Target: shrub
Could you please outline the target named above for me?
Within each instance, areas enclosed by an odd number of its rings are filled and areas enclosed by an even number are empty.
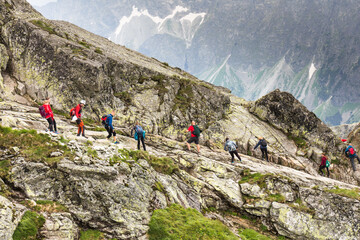
[[[149,225],[149,240],[167,239],[171,240],[184,239],[192,240],[201,239],[208,239],[227,240],[238,239],[228,228],[219,221],[206,218],[196,210],[191,208],[185,209],[182,206],[174,204],[165,209],[155,210],[151,218]]]
[[[99,54],[103,54],[102,50],[101,49],[97,47],[95,50],[95,52]]]
[[[89,147],[88,147],[87,151],[87,155],[93,158],[98,158],[98,154],[97,151]]]
[[[57,34],[55,30],[47,23],[41,20],[31,20],[30,22],[39,27],[43,30],[46,31],[51,34]]]
[[[27,211],[23,216],[16,229],[14,232],[13,236],[13,240],[25,240],[40,239],[37,236],[39,228],[41,228],[45,222],[45,220],[43,216],[31,211]]]

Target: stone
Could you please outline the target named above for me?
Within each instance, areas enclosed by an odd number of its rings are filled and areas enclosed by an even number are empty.
[[[248,183],[242,183],[244,184],[240,184],[241,192],[244,194],[249,196],[258,198],[263,197],[266,195],[262,189],[256,184],[252,185]]]
[[[79,234],[79,230],[72,217],[70,213],[50,213],[52,214],[45,215],[46,220],[44,225],[40,230],[41,235],[45,237],[45,239],[52,240],[73,240],[78,239]]]
[[[63,153],[59,152],[52,152],[50,155],[50,157],[59,157],[63,155]]]
[[[26,208],[18,204],[15,204],[10,201],[4,197],[0,195],[0,239],[12,239],[12,236],[17,226],[20,221],[22,216],[25,212]]]

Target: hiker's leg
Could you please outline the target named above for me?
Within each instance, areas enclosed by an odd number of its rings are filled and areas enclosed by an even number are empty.
[[[105,125],[105,128],[108,134],[107,138],[109,139],[111,136],[111,128],[110,130],[109,126]]]
[[[57,127],[55,119],[53,117],[52,121],[53,119],[54,131],[57,132]]]
[[[265,148],[265,152],[266,160],[267,161],[269,162],[268,157],[268,153],[267,148]]]
[[[234,152],[238,159],[241,161],[241,158],[238,153],[236,149]]]
[[[51,117],[50,117],[46,119],[48,122],[49,126],[48,127],[49,131],[53,131],[53,122]]]
[[[191,146],[190,147],[190,143],[192,143],[193,139],[191,138],[186,142],[188,150],[190,150]]]
[[[138,137],[138,144],[137,147],[139,151],[140,149],[140,140],[141,142],[139,135]]]
[[[83,121],[81,120],[80,124],[81,128],[82,136],[85,136],[85,127]]]
[[[356,157],[360,165],[360,159],[358,155],[356,155]]]
[[[234,152],[232,151],[230,152],[229,152],[231,156],[231,161],[233,164],[234,160]]]
[[[81,120],[79,119],[77,119],[76,122],[78,126],[78,131],[77,136],[80,136],[81,130]]]
[[[327,176],[328,178],[330,174],[329,169],[330,168],[326,167],[327,171]]]
[[[113,130],[113,134],[114,142],[116,142],[116,134],[115,130]]]
[[[260,148],[262,153],[262,160],[264,160],[265,150],[265,149]]]
[[[325,166],[320,166],[319,168],[319,172],[322,176],[324,174],[322,170],[324,167]]]
[[[356,171],[356,167],[354,161],[354,157],[351,157],[350,159],[353,170],[354,171]]]
[[[145,137],[141,136],[141,140],[143,147],[144,151],[146,151],[146,146],[145,145],[144,138]]]
[[[200,145],[199,144],[195,145],[197,146],[197,151],[200,152]]]

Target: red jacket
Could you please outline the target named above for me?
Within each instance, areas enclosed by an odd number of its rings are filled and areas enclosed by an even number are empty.
[[[321,159],[321,163],[320,166],[326,166],[327,157],[326,159],[326,157],[322,157]]]
[[[81,118],[81,114],[82,108],[80,104],[78,104],[75,109],[75,114],[77,118]]]
[[[54,116],[51,108],[49,104],[44,104],[43,106],[46,114],[45,117],[46,119],[50,117],[53,118]]]
[[[193,134],[194,130],[194,128],[192,124],[188,129],[188,131],[192,132],[191,133],[191,137],[197,137],[197,136]]]

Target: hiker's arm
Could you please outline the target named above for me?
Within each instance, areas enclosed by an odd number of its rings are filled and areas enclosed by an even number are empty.
[[[75,109],[75,114],[77,118],[80,118],[81,116],[80,112],[79,114],[80,108],[78,104]]]
[[[109,119],[108,124],[111,129],[115,129],[114,128],[112,124],[113,117],[109,117]]]
[[[227,144],[224,145],[224,150],[227,151]]]
[[[254,151],[260,144],[260,140],[254,148]]]

